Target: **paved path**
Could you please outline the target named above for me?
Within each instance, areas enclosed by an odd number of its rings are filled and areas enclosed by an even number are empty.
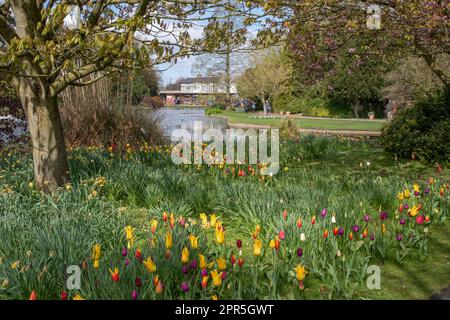
[[[309,129],[299,128],[298,131],[302,133],[305,133],[321,135],[330,135],[353,136],[365,136],[376,137],[381,136],[381,132],[373,131],[364,131],[342,130],[338,130],[316,129]],[[229,123],[230,128],[241,129],[271,129],[272,127],[268,125],[253,124],[239,123]]]
[[[431,300],[450,300],[450,286],[444,289],[440,292],[430,297]]]

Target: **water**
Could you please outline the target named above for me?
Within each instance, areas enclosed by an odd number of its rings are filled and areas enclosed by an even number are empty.
[[[161,120],[160,125],[164,131],[166,137],[170,138],[173,131],[180,128],[186,129],[192,133],[193,131],[193,125],[195,121],[201,121],[203,132],[209,129],[217,129],[224,132],[228,127],[228,123],[227,119],[223,118],[205,115],[205,109],[201,108],[186,108],[166,107],[157,110],[156,113]]]

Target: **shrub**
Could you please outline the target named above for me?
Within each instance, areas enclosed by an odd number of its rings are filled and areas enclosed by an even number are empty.
[[[212,115],[218,114],[222,114],[223,113],[222,109],[221,109],[214,107],[210,107],[205,110],[205,114],[209,116]]]
[[[383,128],[381,142],[387,152],[402,158],[415,158],[429,162],[434,161],[448,161],[450,153],[450,95],[449,90],[437,90],[429,93],[420,98],[413,107],[401,109],[392,121]]]
[[[151,96],[153,97],[147,96],[143,98],[143,105],[146,107],[154,109],[158,109],[164,107],[164,102],[162,98],[157,96]]]
[[[224,110],[226,109],[226,105],[223,103],[216,103],[218,102],[214,103],[211,107],[212,108]]]

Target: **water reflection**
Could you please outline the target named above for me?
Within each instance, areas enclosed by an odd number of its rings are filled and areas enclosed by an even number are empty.
[[[165,107],[156,111],[157,115],[161,120],[160,125],[165,132],[165,136],[170,139],[172,132],[176,129],[188,129],[192,134],[193,130],[194,121],[202,121],[203,132],[209,129],[217,129],[222,130],[225,134],[225,131],[228,127],[228,123],[227,119],[218,117],[209,116],[205,115],[205,109],[201,108],[187,108]]]

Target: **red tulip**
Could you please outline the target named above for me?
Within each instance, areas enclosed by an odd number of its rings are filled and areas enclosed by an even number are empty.
[[[35,291],[36,290],[33,290],[30,295],[29,300],[37,300],[37,295]]]
[[[60,296],[61,300],[67,300],[68,298],[68,293],[64,291],[62,292],[61,292]]]

